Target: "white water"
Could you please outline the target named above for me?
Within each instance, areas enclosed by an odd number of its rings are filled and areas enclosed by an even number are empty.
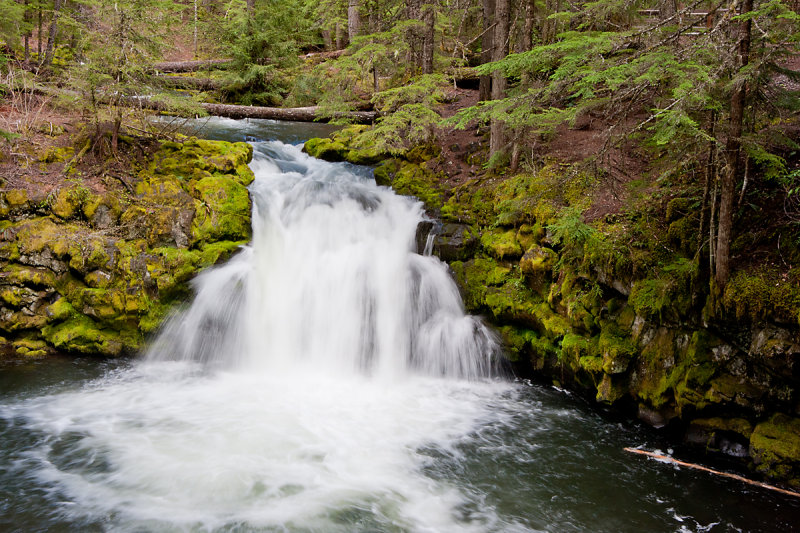
[[[480,508],[480,495],[425,474],[434,454],[458,457],[458,442],[493,416],[489,404],[511,388],[508,383],[490,379],[497,343],[479,320],[464,314],[458,293],[442,262],[413,253],[416,225],[422,218],[421,204],[383,189],[347,168],[311,159],[292,145],[260,143],[253,163],[254,241],[229,262],[197,277],[193,305],[169,322],[141,365],[105,377],[78,391],[37,398],[3,407],[3,418],[19,421],[42,438],[13,466],[51,492],[49,497],[59,502],[52,512],[72,523],[100,524],[111,530],[419,531],[432,532],[507,530],[491,508]]]
[[[295,146],[274,142],[258,145],[272,157],[257,152],[252,167],[257,177],[250,190],[254,201],[252,245],[224,266],[203,274],[196,281],[197,296],[190,310],[169,325],[148,358],[196,361],[263,372],[320,371],[342,374],[367,373],[378,378],[397,380],[411,373],[472,379],[490,376],[497,349],[491,333],[477,319],[465,315],[457,288],[439,259],[414,253],[416,226],[422,219],[421,203],[376,186],[370,178],[356,175],[343,164],[336,165],[309,158]]]

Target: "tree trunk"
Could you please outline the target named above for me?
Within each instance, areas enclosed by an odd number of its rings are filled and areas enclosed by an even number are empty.
[[[334,44],[331,30],[321,30],[321,34],[323,39],[324,45],[325,50],[328,51],[333,50]]]
[[[422,33],[419,28],[415,26],[411,26],[407,31],[406,37],[409,46],[407,62],[413,64],[417,69],[422,70]],[[420,21],[422,16],[421,5],[421,0],[406,0],[406,5],[405,16],[408,21]]]
[[[194,0],[193,11],[193,44],[194,58],[198,58],[198,0]]]
[[[337,49],[343,49],[346,45],[345,39],[345,35],[341,25],[337,21],[335,29],[335,35],[336,45]]]
[[[41,62],[42,60],[42,47],[43,25],[43,17],[41,3],[39,3],[38,8],[38,33],[37,31],[38,43],[37,49],[38,61]]]
[[[321,121],[325,122],[330,119],[319,117],[319,107],[282,108],[201,103],[200,105],[211,115],[219,116],[237,119],[248,118],[273,119],[308,122]],[[338,112],[334,118],[348,118],[357,123],[372,123],[377,117],[378,113],[367,111]],[[158,104],[147,102],[143,105],[158,109]]]
[[[435,22],[436,16],[435,8],[431,5],[427,5],[424,9],[423,16],[423,20],[425,25],[425,29],[423,39],[422,64],[422,72],[425,74],[432,74],[434,65]]]
[[[182,61],[160,62],[153,65],[155,69],[162,72],[177,73],[193,72],[215,68],[224,68],[230,64],[232,60],[226,59],[217,59],[213,60],[202,60]]]
[[[520,40],[520,45],[519,47],[521,52],[526,52],[531,50],[533,46],[533,33],[535,18],[535,0],[526,0],[525,19],[522,38]]]
[[[356,36],[357,37],[359,33],[361,22],[359,8],[360,10],[359,0],[349,0],[348,5],[348,37],[351,44]]]
[[[57,25],[59,13],[62,5],[62,0],[54,0],[53,17],[51,22],[43,64],[44,67],[49,67],[52,63],[55,41],[57,35],[58,27]]]
[[[483,12],[483,34],[481,42],[481,53],[480,60],[482,64],[491,62],[493,54],[494,40],[495,6],[495,0],[483,0],[482,4]],[[479,86],[479,97],[481,101],[487,101],[491,99],[491,76],[485,75],[480,77]]]
[[[507,56],[509,44],[508,40],[509,34],[509,0],[496,0],[496,24],[494,34],[494,47],[492,57],[493,61],[499,61]],[[502,151],[505,145],[505,135],[503,123],[496,119],[491,119],[490,146],[490,157]],[[505,97],[507,82],[505,74],[500,70],[495,70],[492,75],[492,85],[491,92],[492,100],[498,100]]]
[[[725,149],[727,168],[723,174],[721,187],[715,269],[715,279],[719,290],[723,291],[730,275],[730,246],[732,237],[733,215],[735,191],[735,185],[740,165],[741,138],[743,130],[744,113],[747,87],[743,81],[737,81],[731,96],[730,127]],[[739,27],[739,52],[738,63],[741,71],[749,62],[751,27],[751,20],[742,20]],[[743,0],[742,14],[752,11],[753,0]]]
[[[27,24],[29,20],[28,0],[24,0],[24,4],[25,8],[24,10],[23,19],[26,25],[26,31],[24,35],[24,62],[26,65],[29,63],[30,55],[30,44],[29,42],[31,34],[31,29],[27,28]]]

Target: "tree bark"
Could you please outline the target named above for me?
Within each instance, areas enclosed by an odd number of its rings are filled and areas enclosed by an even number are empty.
[[[62,5],[62,0],[54,0],[53,17],[50,26],[43,64],[44,67],[49,67],[52,63],[55,41],[58,29],[58,23],[57,25],[60,10]]]
[[[500,61],[508,55],[509,41],[509,0],[496,0],[496,22],[494,34],[494,47],[492,57],[493,61]],[[505,135],[503,122],[492,118],[490,136],[490,157],[502,151],[505,145]],[[507,86],[507,80],[505,74],[500,70],[495,70],[492,75],[492,81],[491,94],[492,100],[498,100],[504,98]]]
[[[212,60],[175,61],[167,62],[160,62],[153,65],[155,69],[162,72],[175,73],[181,73],[192,72],[209,69],[225,67],[232,62],[228,59],[216,59]]]
[[[730,113],[730,129],[726,143],[725,151],[727,168],[722,177],[720,198],[715,270],[715,279],[718,289],[722,292],[730,276],[730,246],[732,237],[733,215],[736,180],[739,172],[740,162],[741,140],[743,129],[747,87],[745,81],[738,81],[735,86],[731,96]],[[742,20],[739,27],[739,38],[738,63],[740,70],[749,63],[751,28],[751,20]],[[753,5],[753,0],[744,0],[742,6],[742,14],[752,11]]]
[[[26,30],[24,36],[24,62],[26,65],[29,63],[30,55],[30,44],[29,42],[31,34],[32,33],[30,28],[27,28],[27,24],[29,20],[28,0],[24,0],[24,5],[25,7],[23,16],[23,20],[26,26]]]
[[[38,57],[38,61],[42,62],[42,48],[43,26],[43,16],[41,4],[39,1],[38,8],[38,30],[37,34],[38,40],[37,53]]]
[[[495,6],[495,0],[483,0],[482,4],[483,14],[483,34],[481,42],[481,53],[480,60],[482,64],[491,62],[493,54],[494,40]],[[491,99],[491,76],[485,75],[480,77],[479,86],[479,99],[482,101],[487,101]]]
[[[408,58],[408,62],[413,64],[417,69],[422,70],[422,33],[417,26],[412,26],[407,31],[407,38],[409,45]],[[405,15],[407,20],[412,21],[420,21],[422,16],[421,5],[421,0],[406,0],[406,11]]]
[[[359,8],[360,10],[359,0],[349,0],[348,5],[348,37],[351,44],[356,36],[360,35],[359,34],[361,24]]]
[[[156,78],[162,81],[165,85],[180,89],[184,89],[204,91],[216,90],[222,88],[222,83],[217,80],[206,78],[199,78],[187,76],[175,76],[157,75]]]
[[[521,52],[526,52],[531,50],[533,46],[533,33],[535,17],[535,0],[526,0],[525,17],[522,38],[520,39],[519,50]]]
[[[432,74],[434,66],[434,56],[435,26],[436,12],[434,6],[428,5],[424,7],[423,16],[425,27],[423,39],[422,64],[422,72],[425,74]]]

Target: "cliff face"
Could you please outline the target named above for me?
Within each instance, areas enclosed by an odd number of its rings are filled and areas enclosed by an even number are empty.
[[[163,142],[127,190],[94,193],[77,178],[70,178],[47,194],[25,188],[5,188],[0,194],[0,343],[5,352],[27,357],[43,356],[54,351],[95,355],[115,356],[141,348],[145,335],[156,328],[174,304],[187,296],[189,279],[201,269],[226,258],[250,238],[250,199],[246,187],[254,178],[247,165],[252,155],[252,148],[243,142],[235,144],[188,139],[184,142]],[[42,164],[52,163],[53,154],[46,155]]]
[[[767,268],[739,271],[723,293],[711,299],[701,268],[691,255],[699,218],[680,197],[666,199],[666,217],[656,217],[649,205],[587,223],[581,215],[588,207],[595,178],[579,167],[551,163],[533,172],[502,179],[474,180],[447,192],[438,185],[441,180],[424,166],[401,158],[384,162],[374,170],[377,182],[422,199],[431,214],[439,220],[421,228],[420,246],[429,231],[434,231],[433,252],[450,264],[469,311],[484,315],[500,332],[518,373],[545,377],[594,397],[596,401],[635,413],[650,425],[681,431],[687,443],[745,459],[762,474],[800,486],[800,399],[797,392],[800,379],[800,269],[795,268],[776,282]],[[308,152],[338,159],[350,159],[348,147],[336,150],[341,138],[328,142],[317,140],[307,145]]]

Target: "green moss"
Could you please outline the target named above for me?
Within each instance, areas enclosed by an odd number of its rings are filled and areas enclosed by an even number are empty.
[[[22,304],[22,300],[28,291],[20,287],[12,286],[6,286],[4,287],[0,287],[0,301],[14,308],[20,308]]]
[[[546,232],[540,222],[533,225],[525,224],[520,226],[516,236],[517,241],[524,250],[529,250],[540,242],[545,237]]]
[[[65,297],[61,297],[46,308],[46,313],[55,321],[64,321],[77,316],[77,313],[71,303]]]
[[[491,225],[495,217],[494,212],[494,200],[492,187],[479,180],[473,180],[456,188],[441,209],[441,218],[446,221],[483,225],[484,226]]]
[[[180,206],[184,206],[190,202],[191,198],[182,185],[178,178],[173,175],[157,175],[138,182],[135,190],[137,195],[146,197],[146,201],[158,203],[163,205]]]
[[[241,185],[248,185],[253,179],[252,172],[247,171],[244,167],[252,158],[252,146],[244,142],[232,143],[217,141],[199,140],[195,138],[189,138],[181,142],[166,142],[162,143],[160,150],[154,154],[152,162],[149,166],[141,175],[143,180],[155,175],[171,175],[183,180],[202,179],[213,174],[226,175]]]
[[[27,285],[44,288],[53,288],[56,284],[56,277],[52,271],[46,269],[13,264],[8,264],[0,268],[0,275],[6,283],[18,285]]]
[[[676,365],[675,358],[674,333],[666,328],[659,328],[648,343],[642,348],[637,371],[637,379],[634,385],[635,394],[656,409],[666,404],[671,398],[670,392],[680,378],[680,373],[675,371]]]
[[[690,309],[695,280],[697,279],[697,264],[687,259],[680,258],[662,268],[660,273],[655,277],[639,280],[634,283],[628,300],[637,314],[646,317],[663,318],[668,311],[678,316],[682,316]]]
[[[491,256],[497,259],[515,259],[523,256],[523,251],[516,239],[516,233],[513,229],[504,231],[499,229],[483,231],[480,238],[481,245],[486,252]]]
[[[195,187],[199,197],[195,202],[195,209],[196,213],[192,225],[192,242],[195,246],[217,241],[240,241],[249,239],[251,230],[250,221],[250,211],[251,205],[248,191],[244,186],[232,180],[218,176],[209,176],[196,183]]]
[[[57,194],[51,206],[51,212],[58,217],[64,220],[70,219],[82,213],[82,208],[84,204],[89,198],[91,193],[87,188],[82,185],[73,185],[73,186],[60,189]]]
[[[439,182],[433,174],[423,166],[413,163],[402,163],[391,182],[391,186],[398,194],[416,197],[423,202],[428,209],[439,210],[442,206],[442,194],[439,188]]]
[[[713,432],[720,431],[735,433],[749,439],[753,432],[753,424],[748,420],[741,418],[728,418],[715,417],[711,418],[698,419],[692,420],[691,424],[705,430]]]
[[[604,330],[600,335],[598,341],[598,349],[602,355],[603,364],[602,367],[603,371],[608,374],[617,374],[624,373],[628,368],[630,362],[637,352],[637,348],[634,342],[628,337],[622,336],[615,332]]]
[[[800,475],[800,459],[800,419],[787,416],[779,413],[774,415],[768,420],[757,425],[751,436],[750,445],[750,454],[756,464],[759,471],[771,477],[784,478]]]
[[[303,150],[313,157],[324,160],[334,162],[346,160],[346,155],[349,151],[345,145],[339,142],[326,138],[313,138],[306,141]]]
[[[29,199],[27,191],[24,189],[11,189],[3,193],[4,199],[6,203],[10,209],[18,209],[22,208],[27,204]]]
[[[11,343],[13,349],[16,354],[28,358],[40,358],[45,356],[48,354],[47,343],[41,339],[21,338]]]
[[[75,149],[71,145],[66,147],[49,147],[39,156],[39,160],[44,163],[66,162],[72,159],[75,154]]]
[[[141,345],[141,336],[133,330],[116,331],[102,326],[87,316],[79,316],[68,320],[42,329],[42,335],[50,344],[63,351],[68,352],[91,354],[98,354],[110,356],[118,356],[125,350],[135,350]]]
[[[760,270],[735,272],[726,286],[723,296],[723,303],[726,308],[734,312],[738,318],[749,318],[756,321],[768,317],[781,320],[793,321],[800,325],[800,268],[794,268],[788,272],[766,268]]]
[[[626,396],[628,392],[628,387],[626,382],[617,377],[606,374],[605,373],[597,387],[596,401],[609,405],[611,405],[615,403]]]

